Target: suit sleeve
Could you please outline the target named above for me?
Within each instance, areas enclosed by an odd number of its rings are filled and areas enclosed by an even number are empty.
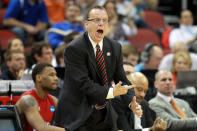
[[[167,128],[170,128],[170,130],[178,130],[189,129],[193,129],[191,128],[196,129],[197,127],[197,122],[196,117],[185,119],[174,118],[169,112],[169,111],[166,110],[165,107],[164,107],[160,105],[155,102],[148,102],[150,103],[150,107],[156,112],[158,118],[159,117],[160,117],[166,121],[167,121]]]
[[[65,82],[73,88],[73,90],[77,90],[75,91],[80,93],[77,95],[81,95],[85,94],[85,95],[91,103],[89,104],[103,103],[105,100],[109,89],[105,88],[105,87],[100,85],[92,80],[89,75],[89,72],[87,64],[87,59],[88,55],[85,51],[78,47],[74,46],[68,46],[65,52],[64,59],[66,64],[65,73]]]

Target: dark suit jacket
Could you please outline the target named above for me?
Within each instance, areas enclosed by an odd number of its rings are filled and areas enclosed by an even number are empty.
[[[68,46],[65,52],[64,57],[65,62],[66,66],[65,71],[64,86],[60,93],[59,103],[58,104],[56,118],[56,123],[61,122],[62,125],[72,131],[76,129],[80,126],[83,125],[92,112],[95,104],[104,102],[108,93],[109,88],[104,87],[102,84],[102,79],[97,68],[96,63],[95,56],[92,45],[88,37],[88,33],[86,32],[77,39],[71,42]],[[117,84],[120,80],[125,84],[130,84],[126,77],[122,64],[123,64],[122,59],[121,45],[120,44],[105,37],[103,40],[103,51],[106,67],[109,84],[113,81]],[[128,106],[134,94],[134,90],[130,90],[127,94],[123,96],[125,107]],[[107,101],[110,102],[110,100]]]
[[[118,115],[118,120],[117,125],[119,130],[128,131],[141,131],[141,129],[134,129],[134,115],[132,111],[128,108],[125,110],[123,109],[121,105],[122,105],[122,101],[121,103],[120,99],[114,99],[113,102],[112,102],[115,109]],[[156,114],[153,110],[149,108],[149,105],[147,101],[143,100],[140,104],[142,108],[143,112],[143,114],[141,120],[141,124],[143,128],[147,128],[152,127],[153,123],[154,125],[154,121],[156,118]]]

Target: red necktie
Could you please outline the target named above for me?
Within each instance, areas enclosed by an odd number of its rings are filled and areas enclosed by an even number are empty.
[[[179,115],[180,117],[181,115],[181,117],[186,119],[187,117],[181,110],[175,103],[173,99],[171,99],[170,103],[174,109]]]
[[[96,53],[96,61],[97,67],[99,71],[102,78],[103,85],[106,87],[108,87],[108,82],[107,75],[106,71],[104,58],[102,50],[100,50],[100,47],[97,43],[96,48],[97,48]]]
[[[96,49],[96,61],[97,67],[99,71],[102,78],[102,82],[105,87],[108,87],[108,82],[107,75],[106,71],[104,58],[102,50],[100,50],[100,47],[97,43],[96,47],[97,51]],[[102,103],[104,104],[96,104],[95,107],[98,111],[99,110],[105,108],[105,107],[107,103],[107,102]]]

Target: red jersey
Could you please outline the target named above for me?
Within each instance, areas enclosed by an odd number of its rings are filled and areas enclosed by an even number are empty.
[[[37,95],[35,90],[33,89],[31,90],[26,92],[22,94],[22,96],[26,95],[30,95],[34,97],[36,100],[38,104],[39,110],[39,112],[43,119],[47,124],[50,124],[52,120],[55,110],[55,104],[53,99],[51,95],[48,94],[46,98],[42,99]],[[33,131],[33,129],[29,123],[28,123],[26,119],[24,121],[25,131]]]

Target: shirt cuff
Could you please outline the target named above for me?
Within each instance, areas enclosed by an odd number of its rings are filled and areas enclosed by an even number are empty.
[[[108,92],[107,97],[106,99],[110,99],[114,98],[113,92],[113,88],[111,87],[110,87]]]
[[[149,128],[143,128],[142,131],[149,131]]]

